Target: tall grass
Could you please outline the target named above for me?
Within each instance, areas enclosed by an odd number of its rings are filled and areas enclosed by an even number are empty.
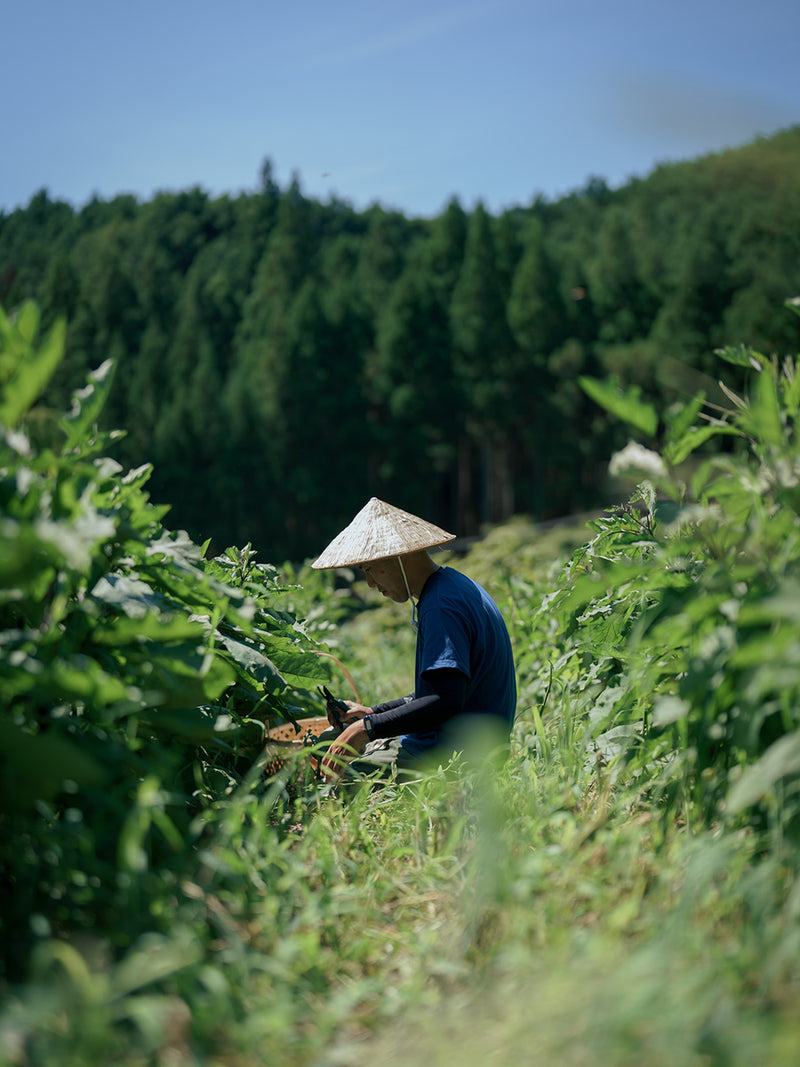
[[[718,424],[734,432],[738,449],[722,454],[685,413],[669,415],[671,459],[636,452],[662,482],[639,487],[630,506],[591,521],[561,559],[525,527],[526,549],[511,551],[523,526],[495,532],[456,565],[483,578],[509,619],[519,676],[519,717],[505,762],[463,761],[417,783],[333,792],[312,780],[303,752],[269,775],[266,753],[237,741],[269,684],[272,711],[313,703],[314,650],[335,653],[370,702],[410,689],[413,636],[406,611],[302,570],[279,582],[237,549],[205,570],[189,546],[168,541],[138,486],[88,461],[80,470],[86,492],[66,494],[71,507],[88,505],[98,477],[103,501],[130,500],[140,537],[111,531],[94,564],[122,568],[133,600],[143,580],[170,587],[170,630],[161,612],[119,619],[110,596],[99,608],[78,563],[70,571],[52,548],[25,555],[30,623],[0,644],[2,680],[13,688],[18,759],[60,730],[108,752],[114,788],[91,793],[89,782],[33,777],[48,794],[4,793],[4,891],[30,948],[24,972],[0,984],[0,1064],[21,1065],[352,1067],[412,1059],[425,1064],[793,1065],[800,1061],[800,890],[796,855],[797,615],[791,592],[797,579],[797,375],[751,353],[757,368],[752,394]],[[216,664],[215,716],[198,688],[188,717],[135,683],[149,647],[167,661],[169,635],[202,636],[206,664]],[[58,471],[63,487],[77,474],[69,457],[22,455],[18,433],[6,433],[2,487],[30,546],[47,533],[20,488]],[[70,680],[48,731],[38,726],[54,707],[19,669],[21,648],[47,684]],[[99,618],[121,635],[117,675],[105,647],[95,648]],[[703,440],[708,449],[687,483],[679,463]],[[0,527],[6,552],[21,550],[8,523]],[[198,623],[198,605],[210,606],[211,628]],[[149,563],[152,534],[159,537],[158,568]],[[68,675],[58,655],[80,651]],[[8,584],[22,580],[9,564],[0,572]],[[89,698],[80,686],[85,675],[98,681]],[[5,612],[20,611],[20,596],[4,600]],[[181,681],[164,671],[172,697]],[[286,678],[269,673],[279,657]],[[42,615],[41,585],[52,607]]]

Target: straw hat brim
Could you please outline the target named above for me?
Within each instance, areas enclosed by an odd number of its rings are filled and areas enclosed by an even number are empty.
[[[433,548],[453,540],[455,535],[416,516],[373,497],[342,532],[335,537],[312,565],[316,569],[356,566],[365,563]]]

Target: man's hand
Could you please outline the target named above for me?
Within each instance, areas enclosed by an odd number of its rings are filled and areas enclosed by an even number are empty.
[[[346,712],[340,712],[340,716],[342,724],[347,725],[362,719],[366,715],[372,713],[372,708],[357,703],[352,701],[344,701],[348,709]],[[331,713],[328,711],[328,720],[332,726],[338,725],[332,719]]]
[[[340,777],[349,761],[353,758],[354,753],[361,753],[367,744],[368,738],[362,720],[364,715],[370,713],[370,708],[352,704],[351,709],[357,716],[330,745],[321,763],[320,768],[322,775],[329,781],[334,781]]]

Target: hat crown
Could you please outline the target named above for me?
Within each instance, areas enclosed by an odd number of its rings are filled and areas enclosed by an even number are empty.
[[[327,547],[312,565],[316,569],[353,566],[372,561],[432,548],[454,539],[455,535],[416,516],[376,498],[372,497],[351,522]]]

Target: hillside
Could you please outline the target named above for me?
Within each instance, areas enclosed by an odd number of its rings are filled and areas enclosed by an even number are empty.
[[[213,539],[216,547],[251,542],[269,558],[300,560],[314,553],[374,493],[468,536],[518,513],[542,520],[596,506],[609,498],[604,465],[624,433],[576,385],[580,374],[617,380],[665,403],[718,389],[716,348],[732,341],[783,354],[796,348],[796,321],[775,311],[800,288],[800,127],[734,150],[658,169],[614,191],[599,180],[556,202],[537,200],[492,217],[480,204],[467,212],[456,199],[433,221],[412,219],[374,207],[360,214],[345,203],[310,201],[296,182],[281,190],[267,161],[256,193],[211,199],[199,187],[141,202],[128,195],[74,209],[39,192],[25,208],[0,217],[0,305],[11,308],[32,297],[40,303],[45,327],[63,313],[69,321],[66,358],[48,397],[54,408],[67,401],[70,383],[111,356],[119,368],[105,419],[128,434],[116,449],[124,464],[155,463],[154,496],[172,505],[172,524]]]

